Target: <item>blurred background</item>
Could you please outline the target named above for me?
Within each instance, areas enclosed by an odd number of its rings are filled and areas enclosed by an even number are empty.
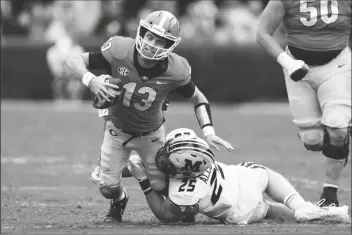
[[[21,99],[53,99],[57,101],[89,99],[90,94],[80,82],[70,81],[68,71],[64,71],[62,64],[69,56],[86,51],[97,51],[104,42],[110,37],[116,35],[135,37],[139,20],[155,10],[168,10],[178,17],[181,27],[182,41],[175,52],[187,58],[192,68],[192,78],[212,102],[236,102],[262,100],[280,100],[287,99],[281,69],[256,43],[255,34],[257,21],[268,0],[185,0],[181,1],[129,0],[112,1],[108,0],[83,1],[25,0],[1,0],[1,88],[2,98]],[[176,95],[173,99],[180,99]]]

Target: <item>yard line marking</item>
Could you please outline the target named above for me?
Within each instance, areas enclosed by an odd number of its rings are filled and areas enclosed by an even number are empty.
[[[67,113],[90,113],[95,114],[98,118],[98,110],[93,108],[90,101],[85,101],[81,104],[77,105],[68,103],[58,105],[50,101],[45,102],[23,101],[15,101],[7,100],[1,102],[1,110],[4,114],[7,111],[19,111],[17,112],[40,110],[40,111],[51,112],[58,113],[56,112]],[[253,103],[243,103],[232,105],[226,105],[214,103],[212,106],[212,111],[213,109],[215,113],[218,110],[224,110],[230,113],[246,115],[259,115],[282,116],[291,116],[288,102],[272,102],[268,103],[262,102],[255,102]],[[166,114],[194,115],[192,104],[187,102],[171,102]],[[184,108],[188,106],[190,108]]]
[[[85,207],[89,207],[107,205],[105,204],[109,201],[101,201],[100,203],[96,202],[84,202],[78,201],[75,203],[66,203],[62,201],[61,203],[56,203],[52,202],[48,203],[38,202],[33,202],[23,201],[20,203],[11,203],[13,204],[24,207],[62,207],[66,206],[75,207],[80,206]],[[148,206],[147,204],[135,203],[130,203],[127,205],[132,206]]]
[[[85,186],[11,186],[13,187],[6,186],[2,186],[1,189],[3,191],[49,191],[71,191],[90,190],[98,187],[92,186],[91,187]],[[134,186],[123,186],[127,189],[134,190],[140,190],[140,187]]]
[[[60,162],[64,162],[66,161],[66,157],[64,156],[36,156],[27,155],[19,157],[1,156],[1,164],[5,164],[9,163],[16,164],[38,163],[42,163],[53,164]]]
[[[315,224],[288,224],[290,223],[285,224],[281,224],[277,223],[273,224],[260,224],[260,223],[252,225],[241,225],[227,224],[229,225],[218,224],[210,223],[212,224],[201,223],[197,223],[192,227],[225,227],[223,228],[229,227],[230,230],[233,227],[253,227],[251,228],[258,227],[274,227],[278,229],[281,228],[285,228],[289,227],[296,228],[300,227],[301,228],[305,228],[309,229],[311,227],[325,227],[328,225],[333,225],[334,227],[345,228],[350,228],[351,224],[335,224],[331,223]],[[142,225],[137,222],[133,224],[124,225],[124,227],[139,228],[144,228],[149,225],[156,225],[160,228],[169,228],[182,227],[186,228],[190,225],[184,224],[177,224],[163,225],[157,222],[143,223]],[[116,225],[85,225],[84,229],[89,228],[116,228]],[[40,229],[49,228],[56,228],[60,225],[54,226],[51,225],[39,226],[36,225],[28,228]],[[11,226],[5,226],[1,229],[13,229],[19,227]],[[276,231],[273,233],[280,233],[280,231]],[[222,234],[224,233],[219,233]]]

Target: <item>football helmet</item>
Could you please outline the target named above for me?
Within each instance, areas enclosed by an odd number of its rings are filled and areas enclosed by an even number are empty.
[[[165,11],[156,11],[149,14],[145,19],[141,19],[137,30],[136,41],[136,46],[137,50],[142,57],[147,59],[154,60],[161,60],[166,58],[181,41],[180,33],[180,29],[179,22],[175,16],[169,12]],[[144,37],[147,31],[149,31],[165,39],[167,43],[166,44],[165,49],[151,44],[144,40]],[[154,49],[151,54],[146,54],[143,50],[146,44]]]
[[[200,138],[196,136],[186,134],[172,138],[166,142],[165,146],[158,151],[156,158],[156,164],[158,169],[170,177],[177,178],[194,178],[199,176],[214,163],[214,154],[209,145],[205,141]]]
[[[168,133],[166,137],[166,142],[169,141],[170,141],[178,137],[186,136],[193,137],[197,137],[196,133],[192,130],[187,128],[178,128]]]

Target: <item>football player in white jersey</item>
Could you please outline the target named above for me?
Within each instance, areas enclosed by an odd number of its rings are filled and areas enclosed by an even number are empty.
[[[168,134],[166,143],[164,148],[160,149],[156,157],[156,163],[159,169],[170,177],[168,197],[164,197],[152,189],[142,164],[137,155],[129,160],[129,168],[131,173],[138,181],[146,197],[147,202],[155,216],[162,222],[176,222],[191,214],[201,213],[211,218],[216,219],[224,223],[241,224],[247,224],[259,221],[266,217],[279,214],[289,216],[299,222],[305,222],[316,220],[349,223],[348,207],[320,207],[304,200],[292,185],[280,174],[266,167],[249,162],[236,165],[227,165],[214,160],[214,153],[206,142],[200,138],[190,129],[181,128],[175,130]],[[264,192],[277,203],[264,200]]]

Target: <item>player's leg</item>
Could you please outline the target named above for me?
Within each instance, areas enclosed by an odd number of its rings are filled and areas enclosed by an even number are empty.
[[[64,79],[63,79],[59,77],[54,77],[53,82],[52,80],[51,86],[53,94],[53,99],[56,101],[61,101],[65,99],[65,83]]]
[[[160,148],[164,146],[165,142],[165,137],[164,126],[162,125],[159,129],[153,132],[146,136],[132,139],[126,146],[127,147],[134,150],[138,153],[145,168],[152,188],[157,191],[164,190],[166,186],[166,178],[164,174],[157,168],[155,159],[156,155]]]
[[[298,129],[298,135],[306,149],[312,151],[321,151],[323,146],[323,137],[324,135],[321,123],[322,112],[317,98],[316,92],[308,81],[304,80],[298,82],[294,82],[285,72],[285,80],[291,112],[293,117],[293,121]],[[310,77],[310,74],[306,75]]]
[[[351,115],[351,52],[347,47],[341,54],[327,65],[322,68],[317,75],[321,78],[326,78],[319,87],[317,92],[319,101],[323,111],[322,123],[324,126],[324,144],[322,152],[326,159],[324,189],[321,198],[325,200],[322,205],[327,205],[334,204],[338,207],[337,191],[342,172],[347,162],[349,150]]]
[[[118,129],[109,121],[107,121],[106,124],[103,143],[101,149],[99,178],[104,181],[105,185],[99,188],[102,195],[106,198],[110,200],[110,207],[109,211],[106,216],[104,221],[107,222],[122,221],[122,217],[123,213],[128,201],[128,196],[127,192],[123,187],[121,183],[121,177],[123,170],[127,164],[127,160],[129,156],[131,151],[126,148],[122,147],[122,142],[125,140],[120,137],[125,135]]]
[[[318,219],[322,220],[338,222],[345,222],[349,220],[348,207],[324,207],[322,208],[314,205],[304,200],[303,198],[286,178],[280,174],[270,169],[267,169],[268,183],[267,187],[265,191],[270,198],[280,203],[282,203],[292,210],[294,211],[294,215],[295,219],[299,222],[306,222]],[[280,211],[286,215],[290,215],[283,210],[279,207],[275,207],[276,210]]]

